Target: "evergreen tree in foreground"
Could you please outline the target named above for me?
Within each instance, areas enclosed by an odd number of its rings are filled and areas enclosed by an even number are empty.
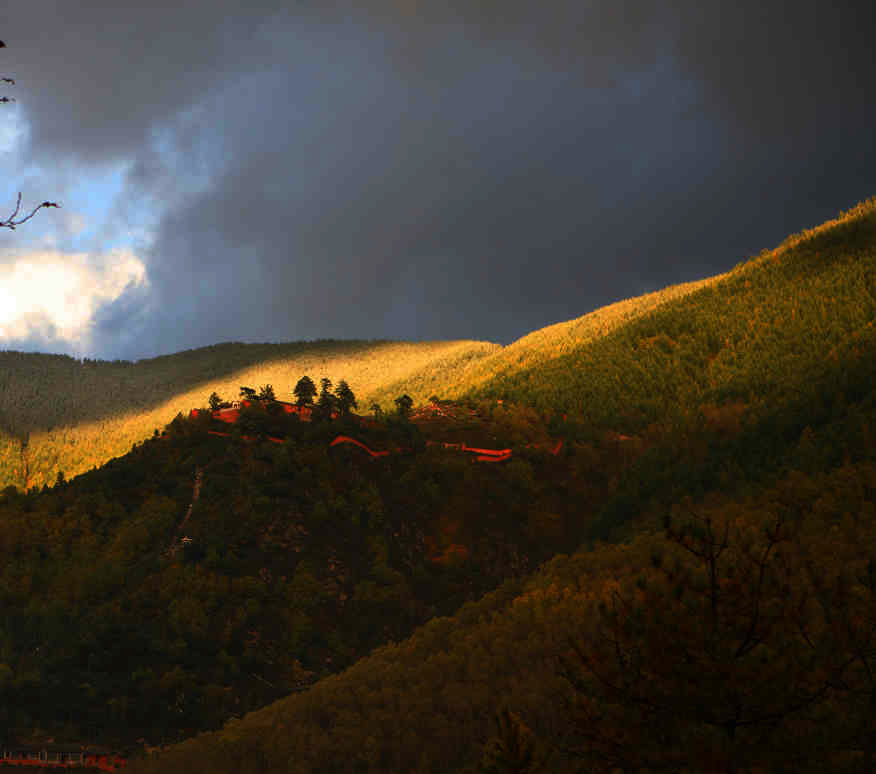
[[[272,402],[276,401],[275,393],[271,384],[267,384],[259,388],[258,400],[264,402]]]
[[[338,410],[342,416],[349,415],[351,409],[358,409],[358,406],[355,395],[345,380],[341,380],[335,390],[336,403]]]
[[[413,405],[413,401],[411,397],[406,394],[405,394],[393,400],[397,408],[398,415],[403,419],[409,419]]]
[[[305,374],[298,382],[293,390],[293,394],[296,399],[296,404],[300,407],[313,404],[313,400],[317,393],[316,386],[310,377]]]
[[[317,419],[330,419],[337,406],[337,398],[332,393],[332,381],[325,376],[321,381],[321,387],[317,404],[317,410],[313,416]]]

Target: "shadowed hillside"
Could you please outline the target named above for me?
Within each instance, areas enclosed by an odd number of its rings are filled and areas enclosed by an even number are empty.
[[[458,432],[476,448],[492,439],[511,444],[509,428],[465,407],[457,421],[413,423],[403,414],[364,421],[354,416],[321,417],[318,410],[305,422],[276,404],[243,406],[232,426],[206,412],[172,421],[165,431],[98,469],[46,490],[0,491],[0,587],[0,724],[21,741],[37,728],[66,740],[131,745],[140,737],[152,744],[176,741],[266,703],[343,668],[389,640],[397,641],[436,615],[447,615],[511,577],[520,575],[584,538],[582,510],[605,495],[605,472],[597,465],[573,475],[575,460],[541,447],[527,447],[529,434],[543,438],[544,428],[526,425],[513,457],[494,464],[445,440]],[[375,459],[364,447],[393,450]],[[334,443],[353,436],[358,443]],[[560,486],[569,496],[557,499]]]
[[[872,669],[876,666],[876,585],[871,560],[876,547],[875,468],[871,462],[812,476],[794,474],[752,497],[685,504],[674,509],[675,530],[640,535],[629,543],[557,558],[525,582],[513,581],[449,618],[435,619],[402,642],[381,648],[343,673],[229,724],[220,732],[197,737],[131,767],[132,774],[181,774],[198,768],[216,774],[336,772],[477,772],[498,759],[507,765],[495,771],[533,771],[523,764],[544,763],[544,772],[684,770],[702,772],[751,771],[866,772],[875,764]],[[709,551],[716,552],[721,543],[716,569],[721,592],[708,592]],[[510,727],[501,723],[503,710],[512,713]]]

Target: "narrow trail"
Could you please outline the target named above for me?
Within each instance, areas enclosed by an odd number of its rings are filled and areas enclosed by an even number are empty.
[[[166,552],[167,555],[174,556],[180,545],[180,536],[192,513],[194,505],[199,499],[203,475],[203,468],[197,468],[193,484],[192,498],[190,502],[185,515],[177,528],[173,539]]]

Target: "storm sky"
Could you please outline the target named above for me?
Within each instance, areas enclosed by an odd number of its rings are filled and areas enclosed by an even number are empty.
[[[44,199],[59,202],[15,230],[0,229],[0,349],[67,353],[88,357],[137,359],[225,341],[286,341],[321,338],[480,339],[508,343],[535,328],[581,315],[616,300],[727,270],[747,257],[876,193],[876,63],[873,2],[718,0],[488,0],[312,2],[153,0],[140,4],[91,0],[41,0],[0,14],[0,73],[16,84],[0,83],[0,93],[17,101],[0,105],[0,218],[8,218],[20,190],[26,213]]]

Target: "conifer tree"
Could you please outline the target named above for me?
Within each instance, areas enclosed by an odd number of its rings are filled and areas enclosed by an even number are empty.
[[[275,394],[273,388],[271,384],[267,384],[259,388],[259,392],[257,397],[259,401],[266,402],[274,402],[276,399]]]
[[[316,418],[321,419],[330,419],[337,405],[337,398],[332,393],[332,381],[325,376],[321,381],[321,386],[317,406]]]
[[[358,409],[358,406],[355,395],[345,380],[341,380],[336,388],[335,392],[337,408],[341,414],[345,416],[349,414],[351,409]]]
[[[313,400],[317,393],[316,386],[310,377],[305,374],[298,382],[293,390],[293,394],[296,398],[296,404],[300,407],[313,404]]]
[[[574,731],[563,751],[589,764],[592,771],[687,770],[725,772],[786,770],[828,771],[847,750],[861,750],[869,735],[854,718],[856,662],[870,671],[874,626],[854,610],[859,598],[862,609],[872,605],[872,594],[860,583],[852,594],[848,577],[828,560],[806,561],[810,549],[781,514],[741,517],[739,511],[716,512],[679,523],[672,517],[666,517],[666,543],[653,542],[652,567],[623,582],[610,580],[599,591],[599,626],[569,644],[575,656],[562,670],[575,693],[568,710]]]
[[[409,419],[413,405],[413,400],[406,394],[394,399],[397,409],[398,416],[404,419]]]

